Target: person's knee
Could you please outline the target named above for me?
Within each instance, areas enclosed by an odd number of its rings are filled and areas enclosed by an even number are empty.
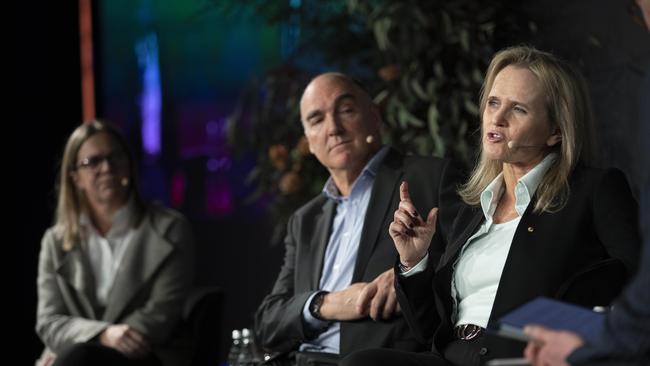
[[[391,350],[377,349],[367,349],[365,350],[357,351],[350,354],[343,359],[339,364],[339,366],[376,366],[387,365],[390,364],[385,362],[392,357],[390,355],[386,355],[386,351],[390,351]]]
[[[89,364],[89,362],[92,362],[94,353],[90,344],[86,343],[77,343],[67,347],[57,354],[56,362],[54,364],[55,366],[74,365],[78,365]]]
[[[107,360],[111,359],[115,351],[94,343],[76,343],[66,348],[57,354],[55,362],[52,366],[65,366],[88,365],[98,365]]]

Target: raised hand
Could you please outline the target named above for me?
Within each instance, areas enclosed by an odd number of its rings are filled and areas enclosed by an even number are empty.
[[[142,334],[136,330],[132,328],[127,324],[116,324],[108,327],[101,333],[99,339],[101,344],[115,349],[127,356],[131,358],[138,358],[146,356],[150,351],[150,346]]]
[[[436,229],[437,208],[432,208],[425,221],[418,213],[410,198],[407,182],[402,182],[400,186],[400,203],[398,208],[394,214],[394,219],[389,228],[389,233],[393,240],[400,257],[400,262],[408,268],[412,267],[418,263],[426,254]]]

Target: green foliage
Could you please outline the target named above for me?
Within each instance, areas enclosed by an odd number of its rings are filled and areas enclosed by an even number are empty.
[[[387,142],[403,150],[418,154],[451,157],[469,167],[473,160],[475,142],[471,134],[479,128],[479,115],[478,96],[487,64],[495,51],[495,28],[509,25],[510,21],[500,2],[481,2],[473,0],[439,1],[392,1],[348,0],[350,10],[364,15],[376,39],[377,51],[384,66],[379,69],[379,75],[384,82],[381,91],[377,94],[376,102],[383,107],[385,119],[388,126]],[[496,19],[499,13],[499,24]]]
[[[343,0],[331,1],[303,0],[300,7],[290,7],[288,2],[247,0],[241,6],[252,6],[271,23],[280,24],[291,22],[300,29],[300,36],[294,53],[288,57],[287,64],[270,72],[263,80],[253,81],[242,99],[240,107],[231,117],[231,142],[238,148],[254,148],[259,151],[256,169],[251,173],[251,181],[259,186],[257,197],[269,192],[274,194],[272,210],[281,227],[296,208],[321,190],[327,174],[313,157],[305,155],[298,107],[301,92],[312,73],[306,70],[314,66],[305,64],[305,60],[321,60],[326,69],[335,69],[359,78],[376,91],[373,98],[381,108],[385,120],[384,141],[407,153],[453,158],[469,167],[475,156],[473,134],[479,127],[478,97],[485,69],[497,46],[496,33],[514,29],[513,14],[509,13],[502,2],[484,2],[477,0],[432,1],[428,0]],[[285,185],[288,175],[298,176],[294,185]],[[279,163],[278,156],[286,156],[284,164]]]
[[[306,140],[303,135],[298,106],[303,87],[308,77],[295,68],[284,66],[269,72],[262,80],[251,80],[245,88],[237,108],[230,116],[228,122],[229,140],[237,154],[252,150],[256,151],[256,166],[249,174],[246,184],[255,184],[256,190],[248,199],[250,203],[271,196],[270,214],[277,222],[271,242],[280,243],[286,222],[293,211],[320,192],[327,176],[327,172],[311,154]]]

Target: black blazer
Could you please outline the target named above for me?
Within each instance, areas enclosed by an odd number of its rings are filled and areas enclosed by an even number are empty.
[[[640,244],[637,217],[638,208],[623,174],[619,171],[577,167],[570,178],[570,195],[566,206],[556,213],[534,213],[535,196],[520,220],[507,257],[491,313],[488,327],[507,312],[538,296],[556,297],[567,280],[594,263],[610,257],[619,259],[625,266],[630,276],[636,270]],[[429,266],[426,271],[407,278],[397,276],[397,296],[404,315],[416,335],[421,341],[433,340],[432,350],[441,354],[445,345],[453,339],[451,283],[453,276],[453,266],[463,245],[478,229],[484,219],[482,209],[465,205],[460,211],[453,225],[449,238],[449,245],[437,266]],[[498,357],[521,357],[525,344],[486,334],[481,353],[483,361]]]
[[[320,194],[294,213],[289,221],[285,244],[285,260],[272,291],[263,301],[255,314],[255,329],[257,337],[265,349],[276,352],[283,352],[295,349],[303,342],[315,338],[318,334],[311,334],[303,326],[302,309],[310,295],[318,290],[326,248],[329,239],[336,203]],[[418,157],[405,157],[391,149],[382,162],[376,175],[362,230],[357,259],[354,269],[352,283],[370,281],[393,266],[397,253],[388,232],[388,227],[399,202],[399,185],[404,179],[408,182],[411,196],[422,214],[426,214],[433,207],[437,207],[441,201],[439,216],[443,233],[449,228],[457,211],[458,203],[455,192],[458,176],[447,160]],[[341,323],[340,351],[342,356],[360,349],[379,347],[392,347],[407,350],[421,350],[429,347],[417,341],[410,333],[407,325],[401,316],[388,321],[374,321],[370,318]],[[443,246],[439,236],[435,240],[438,258]]]

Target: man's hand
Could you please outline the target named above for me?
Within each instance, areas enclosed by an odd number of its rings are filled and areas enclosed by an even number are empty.
[[[356,303],[357,311],[362,314],[368,314],[374,320],[387,319],[400,312],[399,305],[397,301],[394,285],[394,270],[391,268],[380,275],[362,289]]]
[[[434,207],[429,213],[425,222],[419,214],[411,201],[408,189],[408,183],[402,182],[400,186],[400,203],[398,208],[394,214],[394,219],[389,228],[389,233],[393,240],[400,257],[400,262],[405,266],[409,268],[415,266],[426,254],[433,236],[436,230],[436,221],[438,209]]]
[[[329,293],[324,296],[320,311],[320,315],[327,320],[346,321],[355,320],[363,318],[366,314],[359,312],[356,306],[357,301],[361,292],[368,283],[360,282],[351,285],[343,290]]]
[[[541,326],[530,325],[525,327],[524,332],[531,338],[524,352],[526,359],[534,366],[542,365],[547,366],[569,366],[566,358],[577,348],[584,344],[584,340],[574,333],[565,331],[554,331]]]
[[[150,351],[150,347],[147,341],[142,334],[126,324],[116,324],[108,327],[99,335],[99,340],[102,345],[113,348],[131,358],[140,358],[146,356]]]
[[[401,311],[397,302],[394,287],[394,272],[392,268],[377,276],[371,283],[362,282],[356,283],[343,290],[329,293],[324,296],[320,311],[320,315],[327,320],[345,321],[356,320],[369,316],[374,320],[378,320],[382,318],[386,319]]]

